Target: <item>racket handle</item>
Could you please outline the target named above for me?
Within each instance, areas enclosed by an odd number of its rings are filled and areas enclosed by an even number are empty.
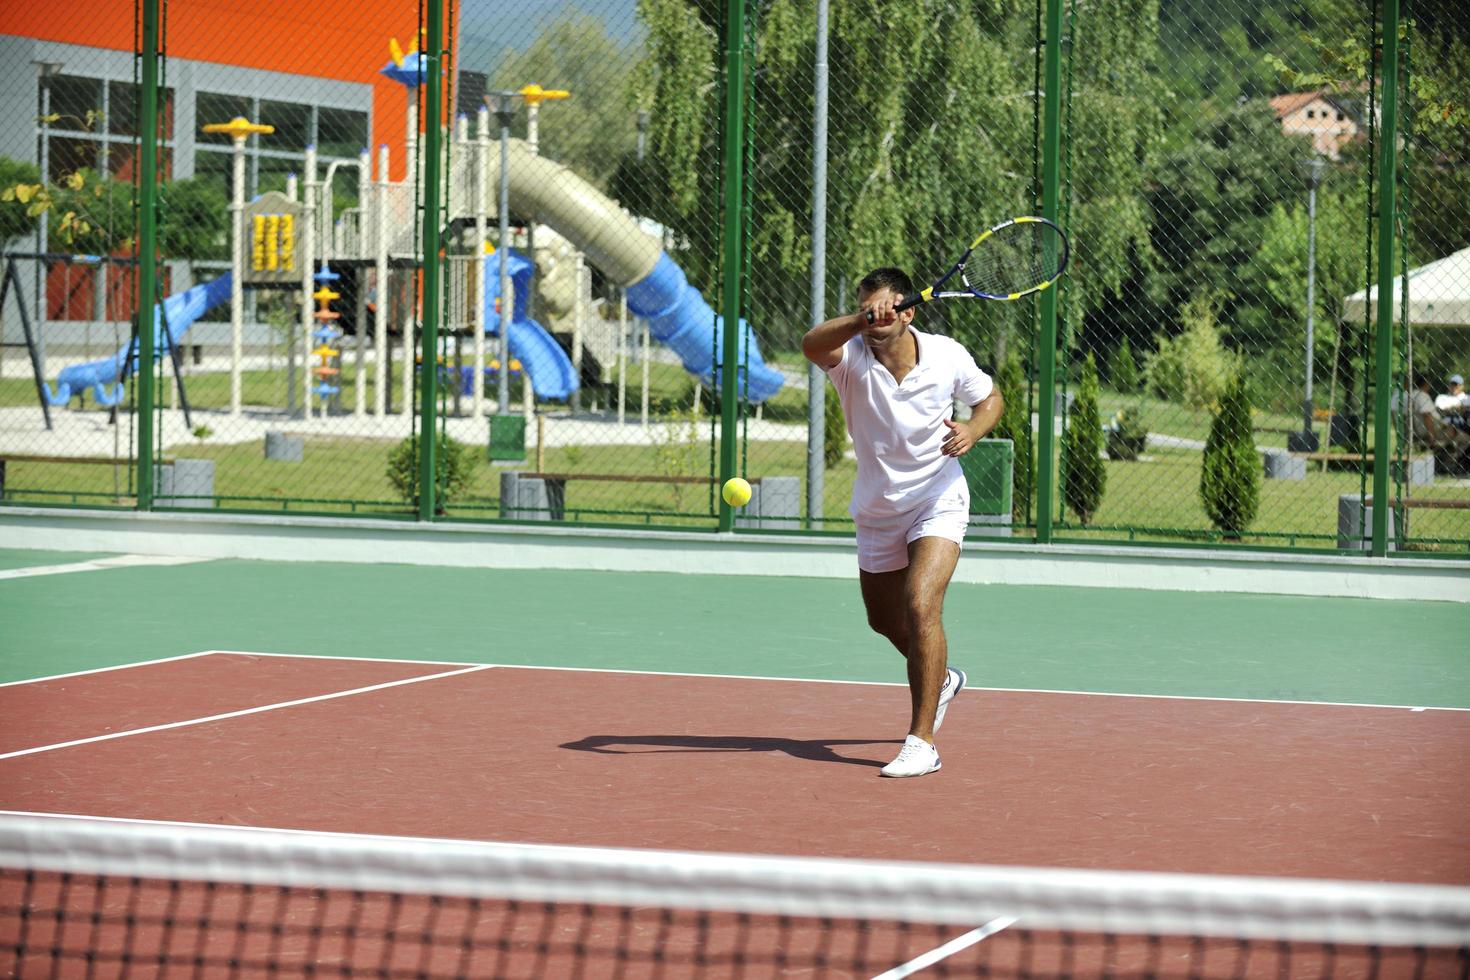
[[[916,294],[905,298],[895,305],[894,312],[899,313],[921,304],[924,300],[922,294]],[[866,322],[870,323],[874,323],[874,317],[872,311],[868,309],[865,313]]]

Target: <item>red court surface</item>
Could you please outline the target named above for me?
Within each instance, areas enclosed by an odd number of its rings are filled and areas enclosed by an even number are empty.
[[[1470,883],[1470,711],[966,690],[953,705],[939,741],[944,768],[917,780],[881,780],[876,770],[895,754],[908,717],[908,691],[898,686],[498,667],[465,672],[459,666],[220,654],[0,688],[4,754],[393,682],[398,686],[0,758],[0,809],[293,829],[538,843],[1023,865],[1450,883]]]
[[[325,694],[355,687],[441,672],[447,668],[436,665],[362,661],[313,660],[310,669],[302,669],[303,659],[211,654],[110,670],[0,686],[0,754],[30,747],[145,727]]]

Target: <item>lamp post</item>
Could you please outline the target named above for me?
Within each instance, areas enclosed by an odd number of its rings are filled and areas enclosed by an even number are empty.
[[[510,243],[509,218],[509,180],[508,169],[510,126],[515,114],[514,101],[518,96],[518,92],[501,90],[489,93],[488,98],[494,99],[494,111],[499,127],[499,153],[498,244],[497,249],[499,284],[498,321],[498,355],[500,367],[497,373],[497,413],[505,416],[509,410],[509,350],[508,327],[513,310],[508,259]]]
[[[650,351],[650,330],[648,320],[642,318],[640,367],[641,371],[641,402],[640,419],[642,427],[646,429],[649,421]],[[635,123],[637,132],[636,155],[639,164],[644,163],[646,148],[646,137],[650,122],[650,111],[644,107],[639,107],[636,112]],[[665,231],[660,223],[660,245],[663,250],[667,251],[667,243]]]
[[[828,0],[818,0],[815,57],[812,172],[813,179],[810,298],[810,322],[813,327],[825,320],[826,230],[828,146]],[[826,381],[824,372],[814,364],[808,364],[807,498],[807,513],[810,526],[819,527],[824,514],[825,422]]]
[[[244,150],[246,141],[252,134],[273,134],[273,126],[252,123],[242,117],[237,117],[227,123],[209,124],[201,128],[207,133],[224,134],[231,136],[233,150],[231,215],[231,288],[230,301],[231,323],[231,380],[230,415],[238,417],[242,410],[243,302],[243,281],[245,264],[243,239],[244,184]]]
[[[534,83],[522,87],[518,92],[527,107],[527,118],[526,141],[530,152],[534,155],[539,155],[539,112],[541,103],[545,101],[556,101],[568,98],[571,93],[565,90],[547,89]],[[533,395],[528,371],[523,367],[522,384],[524,414],[528,422],[533,412]],[[536,252],[536,226],[532,216],[527,219],[525,241],[526,256],[534,265]],[[534,292],[526,297],[526,309],[528,317],[533,316],[532,302],[534,298]],[[573,399],[579,398],[579,393],[574,392]]]
[[[1317,190],[1321,182],[1325,164],[1321,157],[1315,155],[1299,163],[1299,168],[1306,181],[1308,193],[1308,237],[1304,388],[1303,413],[1303,429],[1296,441],[1296,446],[1289,446],[1293,451],[1312,452],[1318,450],[1318,439],[1313,430],[1313,384],[1315,285],[1315,222]]]
[[[509,411],[509,368],[510,360],[508,326],[513,313],[508,257],[510,245],[509,216],[509,151],[510,127],[515,115],[515,100],[520,99],[528,105],[528,141],[533,152],[537,149],[536,114],[542,101],[567,98],[570,93],[559,90],[546,90],[537,85],[528,85],[519,90],[497,90],[486,93],[486,98],[492,105],[499,128],[500,159],[498,212],[499,224],[497,249],[499,277],[498,357],[501,365],[497,377],[497,412],[503,415]]]
[[[59,61],[37,60],[32,62],[37,72],[40,106],[40,141],[38,156],[41,184],[48,184],[50,179],[49,121],[52,114],[51,101],[51,87],[53,79],[62,71],[63,63]],[[47,263],[45,259],[38,259],[35,264],[33,291],[37,329],[37,346],[41,372],[45,371],[44,317],[46,312],[44,280],[47,273]],[[36,225],[37,254],[45,254],[49,248],[47,216],[43,215]]]

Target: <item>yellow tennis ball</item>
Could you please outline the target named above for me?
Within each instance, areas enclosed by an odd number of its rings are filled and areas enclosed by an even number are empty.
[[[729,480],[723,485],[722,496],[725,502],[732,507],[742,507],[751,500],[752,490],[750,484],[744,479],[737,477]]]

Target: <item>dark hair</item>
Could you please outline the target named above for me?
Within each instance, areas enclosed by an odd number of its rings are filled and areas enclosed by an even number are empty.
[[[1414,369],[1412,376],[1412,383],[1414,387],[1422,387],[1431,385],[1430,379],[1426,373],[1418,369]]]
[[[870,293],[886,288],[904,296],[911,296],[916,292],[913,282],[905,272],[895,267],[881,267],[868,273],[859,283],[859,290]]]

